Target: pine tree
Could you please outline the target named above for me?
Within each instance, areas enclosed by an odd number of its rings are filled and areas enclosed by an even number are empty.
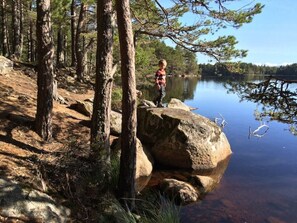
[[[37,83],[38,87],[37,100],[37,110],[35,120],[35,125],[36,131],[44,140],[49,141],[52,137],[52,120],[53,98],[53,46],[52,31],[51,27],[50,4],[50,0],[37,0],[37,21],[36,28],[37,40],[38,62],[38,74]]]

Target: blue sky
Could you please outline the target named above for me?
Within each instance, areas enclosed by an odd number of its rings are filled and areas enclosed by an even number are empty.
[[[223,35],[234,35],[238,41],[237,48],[248,50],[248,56],[240,60],[242,61],[255,64],[278,65],[282,65],[294,63],[297,63],[297,0],[256,0],[254,1],[242,0],[237,2],[237,4],[245,5],[247,2],[260,3],[264,4],[265,6],[261,14],[255,16],[252,23],[243,25],[241,28],[237,29],[229,28],[225,29],[220,33]],[[207,63],[211,59],[207,57],[197,53],[198,63]],[[195,18],[188,17],[181,20],[186,20],[188,24],[191,19],[195,22]]]

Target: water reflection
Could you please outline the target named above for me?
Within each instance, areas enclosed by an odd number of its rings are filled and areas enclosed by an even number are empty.
[[[196,77],[186,78],[169,77],[168,79],[167,77],[166,95],[164,101],[167,102],[172,98],[177,98],[183,101],[189,99],[193,99],[194,97],[194,93],[196,89],[199,78]],[[155,89],[153,85],[149,85],[151,86],[140,86],[140,90],[141,90],[145,99],[152,100],[156,97],[156,93]]]
[[[186,182],[193,186],[195,190],[199,192],[199,198],[201,199],[208,193],[212,191],[219,186],[221,180],[228,166],[231,156],[228,156],[227,158],[219,162],[215,168],[211,170],[198,171],[192,170],[193,171],[188,170],[176,169],[158,169],[154,171],[147,186],[148,188],[155,187],[159,187],[164,179],[175,179],[179,181]]]
[[[290,125],[290,131],[295,135],[297,135],[297,81],[287,80],[270,77],[263,81],[253,82],[230,82],[225,85],[229,92],[237,94],[242,100],[246,100],[251,101],[257,103],[261,105],[261,111],[256,110],[254,114],[255,114],[256,119],[262,121],[264,117],[268,117],[272,120],[276,120]]]
[[[244,90],[242,94],[238,93],[237,88],[231,88],[239,80],[229,79],[233,85],[223,85],[226,81],[226,79],[221,78],[199,79],[193,91],[194,99],[185,99],[185,102],[188,106],[200,108],[194,112],[210,118],[211,119],[223,117],[228,123],[223,130],[227,137],[234,152],[226,170],[218,185],[200,201],[182,208],[181,218],[181,222],[188,223],[199,223],[220,222],[238,223],[247,222],[259,223],[268,222],[296,222],[297,216],[297,180],[296,176],[297,166],[296,160],[297,154],[296,146],[297,138],[287,131],[287,124],[277,121],[260,122],[259,120],[264,119],[262,107],[269,108],[269,103],[264,104],[251,98],[240,97],[246,93],[246,97],[251,93],[255,93],[260,90],[256,88],[252,91],[245,83],[241,83]],[[252,132],[259,133],[265,133],[266,129],[264,127],[260,130],[255,132],[261,124],[267,124],[269,129],[265,137],[259,138],[252,137],[248,140],[249,126]],[[294,94],[289,96],[296,102],[296,84],[290,83],[287,89],[283,87],[284,95],[290,92]],[[265,79],[252,79],[255,77],[249,77],[241,81],[259,83],[265,81]],[[183,79],[176,79],[176,83],[183,86]],[[291,106],[292,113],[297,110]],[[230,92],[227,93],[226,86]],[[295,125],[296,123],[296,112],[295,114]],[[271,89],[270,84],[267,89]],[[266,89],[267,96],[270,97]],[[285,109],[290,106],[286,105]],[[275,93],[276,89],[271,93]]]

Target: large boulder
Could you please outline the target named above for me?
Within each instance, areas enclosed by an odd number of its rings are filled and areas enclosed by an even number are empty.
[[[145,187],[149,180],[151,176],[153,170],[153,166],[154,162],[152,157],[148,150],[144,147],[139,139],[137,139],[136,144],[136,191],[140,191]],[[121,144],[120,142],[121,138],[114,140],[113,153],[116,153],[120,158]]]
[[[0,74],[4,74],[9,72],[13,70],[13,62],[10,60],[2,56],[0,56]]]
[[[110,128],[111,134],[115,135],[119,135],[121,134],[122,120],[122,114],[118,112],[112,111],[111,110],[110,124]]]
[[[17,219],[22,219],[26,222],[36,222],[59,223],[69,222],[70,210],[57,203],[53,198],[46,194],[42,192],[24,187],[19,184],[19,183],[2,179],[0,179],[0,215],[8,218]]]
[[[69,108],[70,108],[77,111],[78,112],[89,117],[93,116],[92,115],[93,105],[92,101],[88,100],[82,101],[77,101],[69,106]],[[111,134],[116,135],[120,135],[121,133],[122,115],[123,114],[113,111],[111,111],[110,118],[110,128]]]
[[[70,108],[86,116],[90,117],[92,116],[93,104],[92,102],[88,101],[76,101],[76,102],[70,105],[69,108]]]
[[[215,123],[204,117],[191,112],[178,109],[162,108],[158,108],[138,107],[138,137],[144,144],[148,144],[155,161],[162,165],[170,167],[192,169],[192,170],[205,171],[214,169],[218,164],[221,161],[227,158],[232,152],[228,141],[225,135],[220,128]]]

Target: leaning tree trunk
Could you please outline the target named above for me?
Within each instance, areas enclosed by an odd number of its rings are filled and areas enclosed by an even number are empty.
[[[20,59],[21,53],[21,11],[20,6],[21,8],[21,4],[20,0],[14,0],[13,3],[13,45],[12,45],[14,57],[16,60]]]
[[[97,35],[97,47],[96,70],[95,95],[94,99],[92,120],[91,127],[91,145],[92,151],[91,156],[94,161],[99,162],[99,167],[100,174],[107,182],[109,178],[110,162],[110,124],[111,102],[111,98],[113,78],[113,55],[112,53],[113,49],[112,4],[112,0],[97,0],[97,22],[98,26]]]
[[[37,22],[36,27],[37,39],[38,61],[38,73],[37,82],[38,86],[37,101],[37,109],[35,123],[36,131],[43,139],[47,141],[52,138],[52,119],[53,97],[53,45],[51,25],[50,14],[50,0],[37,0]]]
[[[123,199],[127,198],[128,208],[134,208],[135,188],[136,157],[136,126],[137,122],[136,109],[136,92],[135,69],[135,52],[133,42],[133,36],[131,18],[130,13],[129,0],[116,0],[117,16],[119,34],[121,58],[121,64],[122,86],[123,91],[122,108],[122,129],[120,173],[119,180],[119,197]]]

